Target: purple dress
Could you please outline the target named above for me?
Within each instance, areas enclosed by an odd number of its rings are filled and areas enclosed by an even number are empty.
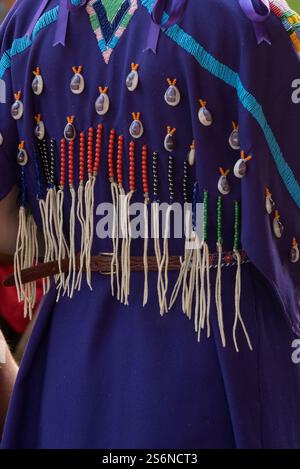
[[[298,243],[300,239],[300,160],[298,156],[300,106],[297,92],[300,70],[297,54],[299,18],[287,8],[285,2],[271,1],[272,13],[268,16],[258,0],[253,0],[253,11],[267,19],[260,23],[263,30],[262,43],[252,21],[243,13],[239,0],[189,0],[176,19],[171,2],[164,2],[165,13],[151,17],[153,0],[103,1],[51,0],[39,11],[42,0],[18,0],[1,28],[0,77],[6,84],[6,102],[0,104],[0,195],[2,199],[16,183],[20,186],[20,227],[15,269],[27,267],[36,261],[36,225],[45,236],[47,261],[81,253],[85,264],[91,255],[116,250],[115,241],[97,236],[101,225],[100,203],[109,202],[122,193],[130,195],[117,209],[127,216],[130,205],[140,201],[148,211],[159,203],[190,205],[194,225],[199,207],[202,242],[189,259],[184,239],[172,233],[168,243],[169,255],[182,256],[183,264],[188,267],[174,304],[168,308],[180,271],[171,271],[158,282],[158,272],[148,272],[148,296],[143,307],[144,273],[132,271],[127,306],[128,276],[120,279],[123,301],[118,301],[117,278],[113,278],[114,296],[110,276],[91,272],[91,291],[85,271],[80,287],[69,293],[78,278],[71,261],[70,276],[60,273],[44,283],[46,294],[17,378],[2,439],[2,448],[298,448],[300,444],[300,271]],[[149,236],[147,255],[156,256],[159,243],[162,274],[167,261],[166,243],[162,232],[158,243]],[[125,243],[120,266],[126,266],[126,255],[144,256],[144,239],[131,239],[131,251]],[[34,284],[18,287],[29,314]],[[124,242],[119,239],[119,254]]]

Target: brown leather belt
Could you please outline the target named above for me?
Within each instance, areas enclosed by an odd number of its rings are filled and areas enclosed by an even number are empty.
[[[39,279],[46,278],[60,273],[59,265],[57,261],[42,263],[35,266],[21,271],[21,279],[23,284],[35,281]],[[110,275],[111,271],[112,257],[112,253],[102,253],[91,257],[91,271],[106,275]],[[144,260],[143,256],[131,256],[130,269],[134,272],[144,272]],[[231,251],[222,253],[222,267],[227,267],[236,265],[236,259],[233,252]],[[173,271],[179,271],[182,264],[182,256],[170,256],[169,261],[168,270]],[[148,272],[158,271],[157,261],[155,256],[148,256]],[[216,268],[218,264],[218,254],[216,253],[209,254],[210,268]],[[15,279],[13,274],[4,280],[3,285],[8,287],[9,286],[15,286]],[[69,272],[69,259],[64,259],[61,263],[61,271],[65,273]],[[242,264],[249,262],[249,259],[244,251],[240,251]],[[80,258],[77,254],[76,261],[76,270],[79,270],[80,266]]]

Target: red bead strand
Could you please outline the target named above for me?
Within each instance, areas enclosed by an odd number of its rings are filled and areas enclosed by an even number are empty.
[[[68,161],[68,169],[69,167],[68,178],[69,186],[72,187],[74,186],[74,142],[73,140],[69,142],[68,155],[69,156]]]
[[[80,142],[79,161],[79,181],[82,185],[84,182],[84,168],[85,150],[85,134],[86,133],[82,132],[80,134]]]
[[[147,197],[148,197],[149,193],[148,176],[147,165],[148,154],[148,150],[147,145],[144,145],[142,148],[142,181],[144,196]]]
[[[108,169],[109,179],[112,183],[114,180],[114,164],[113,160],[114,154],[115,131],[114,129],[111,129],[109,138],[108,153]]]
[[[98,125],[96,135],[96,141],[95,154],[95,158],[93,172],[94,176],[97,176],[99,168],[101,156],[102,132],[103,134],[103,125],[102,123]]]
[[[66,141],[63,137],[60,142],[60,184],[59,184],[61,189],[63,189],[65,185],[66,173]]]
[[[117,161],[117,181],[119,186],[123,187],[123,154],[124,142],[124,138],[123,136],[119,136],[118,138],[118,142]]]
[[[129,145],[129,186],[130,192],[136,191],[135,190],[135,145],[133,141],[131,141]]]
[[[87,164],[88,176],[91,177],[93,172],[93,146],[94,134],[94,130],[92,127],[88,129],[88,136],[87,155]]]

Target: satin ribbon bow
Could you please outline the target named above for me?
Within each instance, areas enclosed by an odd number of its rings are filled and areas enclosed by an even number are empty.
[[[60,0],[59,10],[57,23],[54,42],[53,46],[60,44],[65,46],[66,35],[69,15],[70,12],[78,11],[82,7],[87,3],[87,0],[73,0]]]
[[[84,6],[87,2],[87,0],[60,0],[58,16],[55,37],[53,45],[61,44],[65,47],[66,34],[68,22],[69,14],[70,12],[75,11]],[[38,20],[42,15],[50,0],[42,0],[39,7],[36,12],[27,30],[26,35],[30,37]]]
[[[243,11],[246,15],[252,22],[255,32],[258,44],[265,42],[271,45],[271,41],[264,23],[270,15],[270,4],[269,0],[239,0],[239,3]]]
[[[172,0],[171,7],[169,17],[165,23],[163,20],[163,15],[168,2],[168,0],[156,0],[154,4],[151,16],[151,21],[147,39],[147,43],[146,47],[143,51],[152,50],[156,55],[157,50],[160,32],[162,27],[166,29],[172,26],[179,21],[182,17],[185,11],[188,1],[189,0]]]

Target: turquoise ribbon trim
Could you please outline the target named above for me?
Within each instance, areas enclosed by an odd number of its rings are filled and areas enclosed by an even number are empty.
[[[238,73],[219,61],[209,53],[191,36],[185,32],[176,24],[169,28],[167,31],[162,28],[165,34],[189,54],[193,56],[202,67],[210,73],[235,89],[238,97],[241,103],[244,107],[254,118],[261,127],[279,173],[288,191],[298,208],[300,208],[300,186],[290,166],[286,161],[274,134],[266,119],[262,106],[250,92],[245,89]],[[152,10],[153,0],[142,0],[140,1],[150,14]],[[168,19],[168,15],[164,12],[163,19],[163,25]]]
[[[57,20],[59,7],[57,6],[42,15],[37,22],[33,30],[31,37],[25,36],[21,38],[16,38],[13,42],[11,48],[6,50],[3,54],[0,60],[0,79],[2,79],[5,73],[11,66],[11,61],[14,56],[23,52],[32,45],[32,43],[35,39],[39,32],[46,27]]]

